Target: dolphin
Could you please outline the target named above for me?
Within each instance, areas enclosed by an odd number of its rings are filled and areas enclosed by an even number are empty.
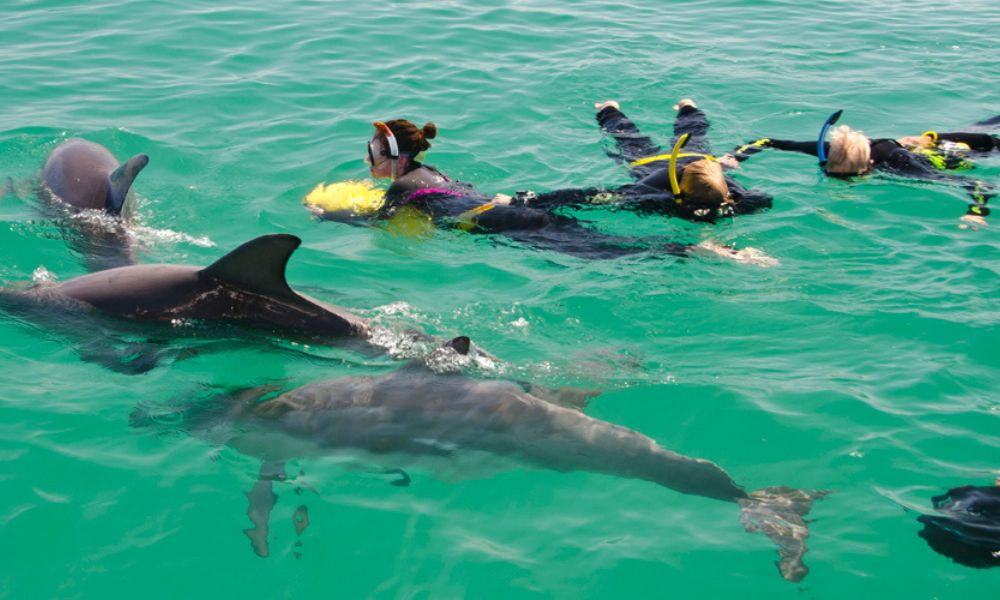
[[[785,487],[770,487],[749,494],[716,464],[703,459],[687,457],[664,448],[645,434],[583,414],[579,400],[557,403],[559,396],[544,397],[532,386],[511,381],[479,380],[455,373],[441,374],[426,367],[442,352],[468,353],[470,340],[460,336],[423,360],[381,376],[356,376],[313,383],[273,396],[273,387],[225,395],[200,408],[181,409],[181,421],[189,432],[219,441],[264,461],[260,478],[251,494],[248,514],[256,527],[246,531],[258,556],[267,556],[268,515],[275,499],[270,482],[284,479],[283,462],[299,456],[320,456],[342,452],[360,453],[377,462],[402,461],[416,457],[432,457],[447,461],[464,454],[483,453],[561,472],[584,471],[645,480],[679,492],[739,504],[747,531],[761,531],[778,544],[780,575],[791,581],[800,581],[809,571],[802,561],[808,529],[803,518],[823,492],[806,492]],[[137,426],[157,422],[147,411],[136,409],[131,422]],[[407,485],[410,480],[405,474],[395,485]]]
[[[324,342],[346,337],[369,339],[371,332],[370,323],[343,308],[331,305],[292,290],[286,281],[285,270],[290,256],[301,243],[300,238],[286,233],[260,236],[243,244],[207,267],[161,264],[123,266],[85,275],[56,284],[40,284],[25,290],[0,289],[0,306],[10,313],[28,315],[29,319],[44,320],[56,313],[61,317],[71,316],[82,327],[89,321],[124,320],[147,323],[174,323],[179,320],[242,325],[277,333],[283,337],[302,338]],[[156,366],[154,361],[139,372]]]
[[[47,158],[42,173],[42,183],[39,194],[45,204],[45,215],[56,219],[68,244],[81,255],[87,269],[93,271],[136,263],[133,237],[126,225],[132,218],[134,211],[134,194],[132,187],[135,179],[150,160],[146,154],[138,154],[121,164],[104,146],[74,137],[62,143]]]
[[[148,163],[149,157],[144,154],[135,155],[122,164],[102,145],[81,139],[72,138],[59,145],[48,157],[43,169],[42,180],[45,187],[65,203],[77,209],[90,209],[103,210],[115,216],[128,216],[134,201],[132,186],[136,177]]]

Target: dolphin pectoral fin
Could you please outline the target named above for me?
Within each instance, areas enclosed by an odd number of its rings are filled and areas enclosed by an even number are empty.
[[[411,478],[403,469],[397,468],[387,468],[382,470],[382,473],[388,475],[399,475],[400,478],[390,481],[390,485],[398,487],[408,487],[411,482]]]
[[[567,387],[551,388],[528,382],[521,382],[522,388],[531,395],[556,405],[584,412],[590,399],[600,395],[601,390],[565,386]]]
[[[143,153],[130,158],[109,176],[109,185],[105,208],[110,214],[120,215],[132,186],[136,177],[148,163],[149,157]]]
[[[255,526],[242,531],[251,541],[251,545],[255,553],[264,559],[269,556],[269,548],[267,539],[269,532],[269,517],[278,497],[273,491],[273,483],[274,479],[283,480],[287,478],[283,462],[264,462],[261,467],[259,479],[255,483],[250,492],[246,493],[249,503],[247,515]]]
[[[808,514],[814,501],[827,495],[829,491],[805,491],[783,486],[776,486],[754,491],[749,497],[738,500],[741,510],[741,520],[747,532],[762,532],[778,546],[779,559],[776,564],[783,578],[792,582],[799,582],[808,574],[809,570],[802,560],[807,549],[805,542],[809,535],[808,526],[803,517]]]
[[[130,344],[121,349],[110,346],[104,340],[97,340],[83,345],[78,350],[79,355],[82,360],[99,364],[114,372],[131,375],[143,374],[156,367],[163,355],[162,349],[152,344]]]
[[[285,234],[272,234],[258,237],[241,245],[201,271],[201,273],[222,283],[229,284],[247,291],[300,304],[311,304],[304,298],[295,293],[289,286],[285,277],[285,271],[290,255],[301,245],[301,239],[293,235]]]

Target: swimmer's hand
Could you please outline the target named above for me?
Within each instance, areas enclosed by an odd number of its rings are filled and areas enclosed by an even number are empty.
[[[610,107],[616,110],[620,110],[620,106],[618,102],[614,100],[608,100],[601,102],[594,104],[594,108],[599,112],[604,109]]]
[[[493,204],[504,205],[511,205],[513,198],[507,194],[497,193],[492,199],[491,201]]]
[[[736,169],[740,168],[740,164],[738,160],[731,153],[727,153],[717,158],[717,160],[722,166],[727,168]]]

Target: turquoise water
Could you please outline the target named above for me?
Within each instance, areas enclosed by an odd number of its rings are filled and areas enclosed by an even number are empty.
[[[767,153],[744,165],[737,178],[776,196],[772,211],[711,226],[593,210],[583,215],[602,231],[755,248],[773,261],[642,257],[594,262],[450,231],[419,239],[311,219],[300,201],[318,182],[364,177],[364,145],[374,120],[402,116],[441,127],[427,162],[488,192],[625,183],[629,175],[607,157],[590,106],[610,97],[662,144],[670,139],[673,101],[693,96],[712,118],[717,151],[762,135],[808,140],[831,109],[845,108],[844,122],[878,137],[956,129],[997,113],[1000,6],[994,2],[679,2],[666,5],[585,1],[324,3],[251,0],[229,7],[206,1],[89,3],[21,0],[0,7],[0,177],[10,180],[0,200],[1,281],[12,284],[50,273],[64,281],[85,272],[54,224],[39,215],[33,189],[46,155],[67,136],[102,142],[119,158],[146,151],[152,160],[136,183],[141,222],[134,228],[143,262],[206,264],[253,236],[284,230],[305,240],[288,267],[292,286],[372,318],[389,333],[413,327],[441,336],[468,335],[502,360],[472,369],[478,375],[599,388],[589,414],[644,432],[674,451],[715,461],[749,489],[778,484],[836,491],[813,509],[807,579],[795,586],[778,577],[770,542],[744,532],[731,505],[605,475],[467,465],[445,473],[417,468],[410,488],[391,487],[385,477],[322,460],[301,460],[299,481],[277,486],[269,559],[256,558],[246,540],[246,497],[257,473],[256,459],[196,437],[132,429],[132,408],[204,395],[205,386],[298,385],[324,378],[392,370],[400,361],[343,349],[252,343],[165,364],[141,376],[121,375],[80,359],[78,339],[12,317],[0,316],[0,560],[0,598],[319,597],[841,597],[958,598],[1000,592],[1000,571],[966,569],[933,552],[917,535],[916,511],[927,510],[930,497],[958,484],[989,484],[1000,470],[998,345],[1000,252],[996,226],[960,229],[962,190],[883,177],[854,182],[820,180],[810,158]],[[297,538],[291,516],[301,503],[309,506],[311,526]],[[977,176],[997,182],[1000,157],[979,160]],[[393,346],[397,358],[417,351]]]

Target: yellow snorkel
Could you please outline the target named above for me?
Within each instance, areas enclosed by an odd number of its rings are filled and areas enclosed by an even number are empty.
[[[690,138],[690,134],[685,133],[677,141],[670,155],[669,168],[669,179],[673,195],[677,204],[682,203],[682,194],[676,172],[677,161],[680,155],[680,151]]]

